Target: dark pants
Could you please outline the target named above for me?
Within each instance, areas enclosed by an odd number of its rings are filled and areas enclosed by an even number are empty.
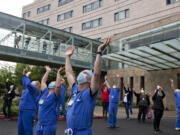
[[[106,117],[107,119],[107,114],[109,106],[109,102],[102,102],[103,110],[103,117]]]
[[[128,103],[124,103],[125,107],[125,108],[127,119],[129,118],[129,104]]]
[[[145,119],[147,111],[147,107],[143,106],[139,106],[138,120],[139,121],[140,121],[142,116],[143,123],[144,121],[145,123]]]
[[[163,110],[159,110],[155,109],[154,112],[154,119],[153,123],[154,127],[154,130],[157,130],[155,131],[159,130],[160,122],[163,115]]]
[[[5,116],[6,117],[10,118],[11,114],[11,106],[12,102],[10,101],[5,100],[3,106],[3,112]],[[8,106],[8,113],[6,113],[6,109]]]

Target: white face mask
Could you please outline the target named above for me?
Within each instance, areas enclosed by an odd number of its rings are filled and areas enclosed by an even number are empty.
[[[87,82],[86,74],[85,74],[82,72],[78,75],[77,80],[78,84],[82,84],[86,82]]]
[[[144,92],[144,90],[141,90],[142,95]]]
[[[116,89],[117,88],[116,85],[113,85],[113,89]]]

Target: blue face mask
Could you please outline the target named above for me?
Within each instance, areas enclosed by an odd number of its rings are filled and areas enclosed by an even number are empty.
[[[37,81],[32,81],[31,84],[35,86],[36,82]]]
[[[87,82],[87,78],[85,77],[88,76],[84,73],[83,72],[89,73],[88,74],[91,80],[93,76],[93,74],[91,70],[85,70],[81,72],[80,73],[77,78],[77,80],[78,84],[82,84]]]
[[[11,85],[10,88],[11,89],[15,86],[13,85]]]

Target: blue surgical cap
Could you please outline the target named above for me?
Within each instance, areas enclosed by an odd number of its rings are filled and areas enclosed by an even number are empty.
[[[54,88],[55,86],[55,82],[54,81],[50,83],[49,82],[48,88]]]
[[[88,73],[88,74],[91,80],[93,76],[93,74],[91,70],[85,70],[81,72],[80,73],[77,78],[77,80],[78,84],[82,84],[87,82],[86,75],[87,74],[83,73],[84,72]]]

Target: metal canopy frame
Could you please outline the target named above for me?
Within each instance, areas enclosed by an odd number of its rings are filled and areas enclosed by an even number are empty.
[[[161,42],[153,44],[151,44],[148,46],[141,46],[136,48],[123,51],[121,51],[104,56],[104,58],[111,60],[117,61],[121,63],[128,64],[126,65],[140,68],[147,70],[163,70],[168,69],[179,68],[180,66],[180,39],[178,38],[179,39],[174,39]]]

